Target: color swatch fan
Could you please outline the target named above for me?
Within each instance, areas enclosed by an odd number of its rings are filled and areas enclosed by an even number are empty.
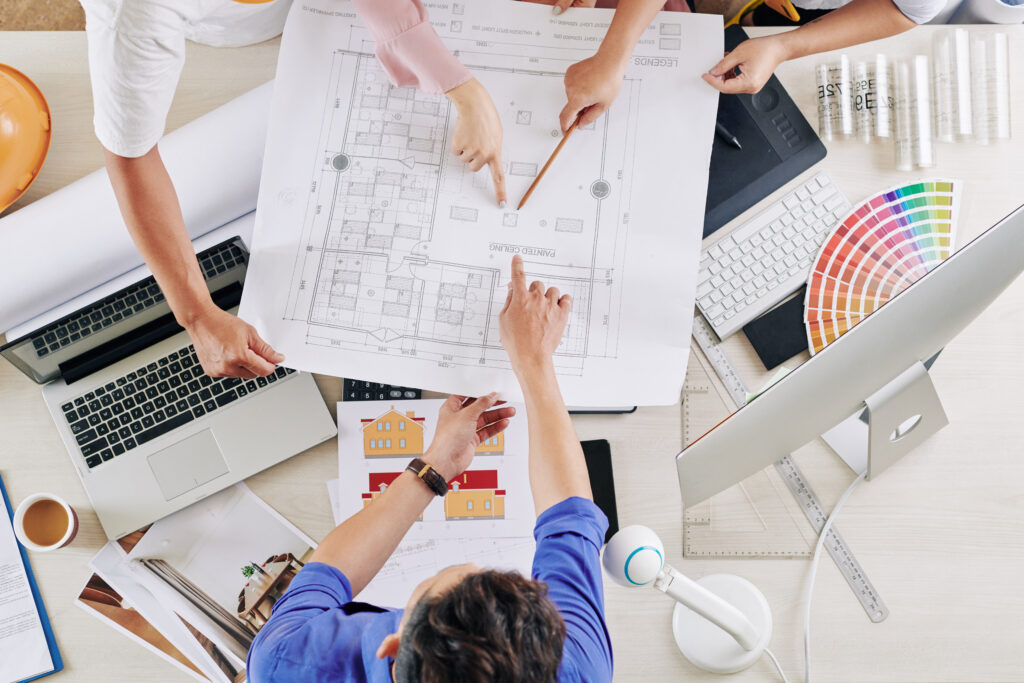
[[[852,211],[825,240],[810,274],[805,301],[805,320],[810,351],[813,355],[843,334],[894,296],[934,268],[952,253],[960,201],[960,181],[933,179],[893,188],[873,196]]]

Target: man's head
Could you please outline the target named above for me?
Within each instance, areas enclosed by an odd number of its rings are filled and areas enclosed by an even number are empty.
[[[565,630],[563,619],[546,595],[546,587],[543,583],[527,579],[515,572],[482,571],[473,564],[449,567],[418,585],[411,597],[397,633],[388,636],[378,650],[378,657],[395,656],[394,677],[397,683],[457,681],[468,683],[485,682],[510,683],[555,681],[561,659]]]

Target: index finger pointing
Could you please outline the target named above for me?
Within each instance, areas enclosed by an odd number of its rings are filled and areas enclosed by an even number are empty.
[[[511,280],[514,291],[525,291],[527,287],[525,279],[525,270],[522,257],[517,254],[513,256],[511,268]]]
[[[505,175],[500,156],[500,155],[490,161],[489,164],[495,191],[497,201],[500,208],[504,208],[507,203],[507,196]]]

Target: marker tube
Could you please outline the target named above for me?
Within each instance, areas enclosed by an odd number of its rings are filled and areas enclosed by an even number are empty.
[[[1008,56],[1008,38],[1006,33],[996,33],[989,36],[992,43],[992,67],[991,71],[992,79],[992,88],[994,96],[992,107],[995,126],[994,134],[997,139],[1007,139],[1011,138],[1010,119],[1010,94]]]
[[[848,137],[854,135],[854,124],[851,70],[848,56],[844,54],[840,56],[838,72],[838,88],[840,100],[840,128],[842,135]]]
[[[970,46],[970,52],[974,140],[980,144],[989,144],[992,125],[992,114],[990,110],[989,91],[989,75],[987,71],[989,46],[983,37],[971,37]]]

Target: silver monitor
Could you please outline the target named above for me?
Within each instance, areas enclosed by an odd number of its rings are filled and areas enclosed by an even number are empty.
[[[962,248],[758,397],[677,454],[676,462],[684,509],[706,499],[752,475],[857,414],[866,413],[863,442],[867,450],[867,474],[870,479],[948,423],[924,364],[977,316],[1024,271],[1024,205]]]

